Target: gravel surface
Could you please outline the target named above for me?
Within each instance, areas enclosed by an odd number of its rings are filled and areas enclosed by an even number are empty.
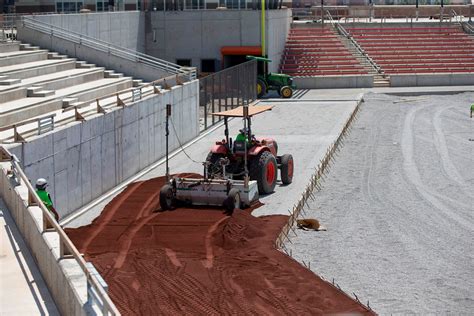
[[[315,194],[316,198],[305,217],[316,217],[328,228],[328,232],[297,231],[298,235],[288,245],[297,261],[310,261],[313,271],[328,279],[334,279],[348,293],[354,292],[365,302],[370,299],[370,306],[380,314],[473,314],[474,308],[474,146],[474,119],[469,119],[469,106],[474,99],[474,93],[463,94],[440,96],[397,97],[380,94],[367,94],[361,110],[330,171],[321,191]]]

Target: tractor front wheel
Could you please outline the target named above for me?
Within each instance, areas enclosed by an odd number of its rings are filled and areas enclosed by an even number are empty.
[[[280,168],[281,180],[284,185],[287,185],[292,183],[293,174],[294,166],[293,158],[291,154],[286,154],[280,157],[281,163]]]
[[[259,193],[262,194],[268,194],[274,191],[276,185],[277,177],[277,163],[275,158],[273,154],[269,151],[265,151],[251,161],[249,171],[251,179],[257,181]]]
[[[257,87],[256,85],[257,93],[257,97],[260,98],[265,95],[267,91],[267,87],[263,79],[257,79]]]
[[[175,200],[172,188],[172,186],[168,184],[167,184],[162,187],[160,191],[159,200],[161,208],[163,211],[172,209],[174,205]]]
[[[289,86],[283,86],[280,90],[280,95],[284,98],[291,98],[293,94],[293,89]]]

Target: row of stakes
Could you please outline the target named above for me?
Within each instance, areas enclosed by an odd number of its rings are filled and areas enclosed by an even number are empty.
[[[324,158],[317,167],[315,172],[312,176],[310,181],[302,194],[300,199],[297,204],[294,205],[292,211],[288,210],[290,215],[288,221],[282,229],[275,242],[276,248],[284,251],[288,255],[292,258],[292,251],[287,249],[285,245],[285,241],[292,243],[289,234],[291,230],[296,237],[296,232],[294,228],[296,220],[302,212],[306,215],[305,206],[309,208],[308,201],[310,198],[313,202],[316,199],[313,193],[316,188],[317,191],[321,190],[321,183],[324,179],[323,176],[325,176],[331,167],[330,162],[334,160],[335,154],[340,151],[339,146],[346,136],[351,127],[351,124],[356,117],[359,110],[359,106],[363,101],[363,99],[358,102],[356,107],[345,124],[340,134],[334,143],[331,144],[326,153]],[[332,282],[326,282],[337,290],[349,297],[352,297],[346,292],[332,279]],[[369,311],[372,311],[369,301],[365,304],[361,302],[358,296],[354,293],[352,293],[358,303]],[[308,269],[311,270],[311,263],[309,262],[302,261],[303,265]],[[319,277],[324,280],[320,275]]]

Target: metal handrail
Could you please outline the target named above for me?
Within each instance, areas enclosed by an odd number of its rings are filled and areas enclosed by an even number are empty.
[[[187,74],[191,80],[196,78],[196,70],[192,70],[186,69],[176,64],[148,55],[129,49],[122,47],[72,31],[64,29],[60,27],[25,16],[21,20],[22,26],[52,36],[66,40],[110,54],[119,57],[126,59],[133,62],[138,62],[172,74]]]
[[[466,22],[461,22],[461,25],[463,29],[466,33],[467,30],[467,33],[472,34],[474,33],[474,28],[470,23]]]
[[[90,99],[85,101],[81,101],[79,105],[75,105],[64,109],[63,112],[71,111],[75,111],[71,116],[63,118],[58,121],[54,121],[55,127],[61,123],[67,123],[71,122],[71,119],[85,119],[85,114],[90,112],[94,115],[101,111],[104,113],[105,109],[100,105],[100,101],[113,97],[116,97],[116,102],[111,106],[125,106],[125,101],[129,101],[132,97],[121,97],[123,94],[132,92],[138,89],[142,90],[143,88],[153,87],[153,91],[146,92],[141,94],[141,98],[145,97],[149,95],[158,93],[157,86],[162,85],[167,86],[169,82],[175,80],[177,84],[181,84],[187,80],[189,80],[187,75],[182,74],[178,75],[174,75],[159,79],[149,83],[144,84],[139,87],[135,87],[129,88],[97,98]],[[13,142],[25,142],[25,134],[31,134],[31,132],[37,132],[37,128],[30,129],[22,132],[22,136],[18,133],[17,129],[22,126],[37,122],[42,119],[56,116],[56,114],[49,114],[40,117],[29,119],[3,127],[0,127],[0,132],[7,131],[12,129],[14,133],[13,138]],[[97,108],[83,113],[79,113],[78,110],[82,108],[91,106],[92,102],[97,104]],[[0,139],[0,143],[7,143],[6,140],[11,138],[11,136],[4,139]]]
[[[458,15],[456,11],[453,9],[451,9],[451,14],[453,18],[454,18],[456,22],[461,23],[462,23],[463,19],[463,16],[462,15]]]
[[[84,259],[62,228],[53,217],[51,213],[44,204],[37,194],[36,191],[25,174],[15,156],[10,153],[6,148],[0,147],[3,156],[9,157],[12,166],[12,170],[19,184],[23,181],[28,191],[28,206],[38,206],[42,212],[43,220],[42,233],[48,230],[53,230],[59,234],[59,255],[61,259],[73,256],[76,261],[86,276],[87,282],[96,292],[102,304],[102,311],[104,315],[120,315],[120,313],[104,289],[95,275],[91,274]]]
[[[377,72],[378,73],[383,75],[385,73],[384,72],[380,66],[375,63],[375,62],[365,51],[354,39],[352,35],[346,31],[344,27],[338,22],[337,23],[333,21],[331,16],[329,12],[328,13],[328,17],[329,15],[330,19],[338,32],[342,35],[351,41],[351,42],[355,47],[366,59]]]

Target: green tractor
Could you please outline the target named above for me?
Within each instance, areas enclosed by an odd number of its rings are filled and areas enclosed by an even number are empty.
[[[257,85],[257,97],[260,98],[264,95],[271,90],[276,90],[281,97],[286,98],[290,98],[293,94],[293,90],[297,88],[293,83],[293,78],[289,75],[278,73],[268,73],[267,68],[267,63],[271,62],[271,60],[267,58],[261,57],[251,56],[247,56],[247,59],[252,60],[257,60],[259,64],[258,66]]]

